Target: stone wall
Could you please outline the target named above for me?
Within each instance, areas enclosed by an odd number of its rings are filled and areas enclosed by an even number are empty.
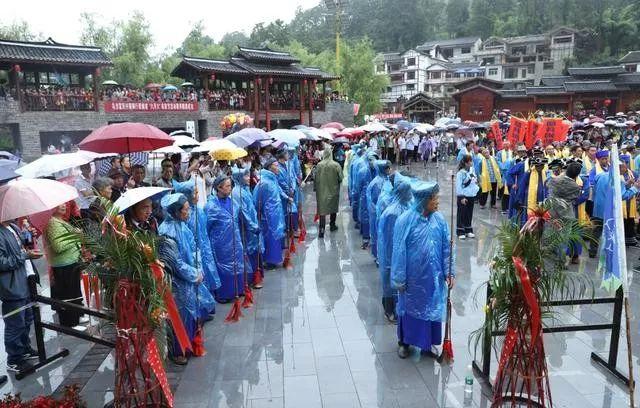
[[[17,101],[0,101],[0,124],[17,124],[22,153],[26,160],[31,160],[40,156],[42,150],[40,132],[87,132],[109,123],[127,121],[148,123],[157,127],[167,129],[184,129],[187,121],[194,121],[196,126],[196,135],[203,139],[210,136],[220,136],[219,124],[224,116],[234,111],[208,111],[206,103],[200,103],[200,109],[196,112],[135,112],[105,113],[101,103],[98,111],[83,112],[61,111],[21,112]],[[348,102],[327,103],[326,111],[313,111],[313,124],[318,125],[334,121],[344,123],[346,127],[353,125],[353,105]],[[299,121],[299,112],[282,112],[271,114],[272,120],[286,120]],[[309,112],[305,111],[303,115],[303,123],[307,125]],[[205,125],[206,129],[199,130],[200,124]],[[244,112],[252,116],[253,112]]]

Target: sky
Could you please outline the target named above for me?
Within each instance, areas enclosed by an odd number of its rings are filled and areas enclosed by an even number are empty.
[[[35,32],[42,33],[44,38],[51,37],[57,42],[71,44],[78,44],[82,28],[79,23],[79,15],[84,11],[101,15],[105,22],[124,19],[134,10],[142,11],[150,25],[155,43],[153,49],[154,54],[160,53],[168,48],[172,49],[179,45],[197,21],[202,20],[205,26],[205,32],[217,41],[227,32],[236,31],[243,31],[248,35],[256,23],[281,19],[287,22],[293,18],[297,7],[309,8],[318,4],[321,0],[192,0],[188,1],[148,0],[111,0],[107,1],[75,0],[61,0],[54,2],[47,0],[29,0],[28,3],[10,1],[2,7],[1,24],[9,24],[15,21],[25,20]]]

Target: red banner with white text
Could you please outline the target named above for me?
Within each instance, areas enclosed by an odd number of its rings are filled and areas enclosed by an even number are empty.
[[[148,101],[140,102],[127,102],[105,101],[104,104],[104,111],[109,113],[126,112],[197,112],[199,108],[198,102],[146,102]]]

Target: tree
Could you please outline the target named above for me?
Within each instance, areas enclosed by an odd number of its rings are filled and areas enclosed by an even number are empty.
[[[347,95],[351,100],[361,105],[360,111],[359,115],[370,114],[380,111],[382,107],[380,100],[380,95],[389,84],[389,78],[385,75],[379,75],[375,73],[375,68],[374,61],[376,54],[372,44],[371,40],[365,38],[354,42],[346,42],[341,45],[340,83],[343,93]]]
[[[34,33],[29,25],[26,21],[22,20],[20,21],[16,21],[10,24],[6,25],[0,25],[0,39],[23,41],[36,41],[42,39],[42,33]]]
[[[237,50],[237,46],[247,46],[250,40],[243,32],[237,31],[233,31],[235,32],[226,33],[222,38],[219,43],[225,50],[226,55],[230,55],[234,54]]]
[[[270,44],[282,47],[288,44],[291,38],[291,37],[286,24],[281,20],[279,19],[266,25],[263,23],[256,24],[253,29],[250,36],[250,45],[257,47],[261,47]]]
[[[335,23],[334,17],[330,16],[323,4],[303,11],[299,6],[296,12],[295,16],[288,27],[292,39],[304,44],[307,49],[308,48],[310,52],[319,53],[324,50],[334,47]]]
[[[117,23],[115,22],[107,26],[103,26],[97,23],[97,20],[102,18],[98,14],[83,12],[80,16],[80,24],[83,28],[80,38],[81,44],[99,47],[108,54],[112,54],[115,50],[116,38],[117,33],[116,32]]]
[[[199,21],[189,33],[180,46],[175,52],[179,55],[183,55],[199,57],[211,59],[221,59],[226,57],[226,51],[224,46],[217,44],[210,36],[203,34],[204,28],[203,21]]]
[[[449,0],[446,7],[446,17],[447,15],[446,28],[450,38],[454,38],[464,36],[466,33],[466,26],[469,19],[469,5],[468,0]]]
[[[490,12],[490,0],[473,0],[470,7],[469,28],[469,34],[477,35],[484,39],[489,38],[493,33],[494,28],[493,25],[493,16]]]

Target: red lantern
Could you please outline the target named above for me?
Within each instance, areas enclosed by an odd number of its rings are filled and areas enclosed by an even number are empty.
[[[21,68],[20,65],[16,64],[15,66],[14,64],[14,71],[18,73],[21,72]]]
[[[307,79],[304,79],[303,82],[304,86],[306,86],[308,82]]]
[[[212,73],[210,76],[210,80],[213,81],[217,80],[216,79],[216,77],[215,73]]]
[[[604,101],[603,100],[604,106],[609,107],[611,104],[612,103],[611,99],[606,99]]]
[[[269,77],[269,84],[272,85],[273,83],[273,78],[271,77]]]

